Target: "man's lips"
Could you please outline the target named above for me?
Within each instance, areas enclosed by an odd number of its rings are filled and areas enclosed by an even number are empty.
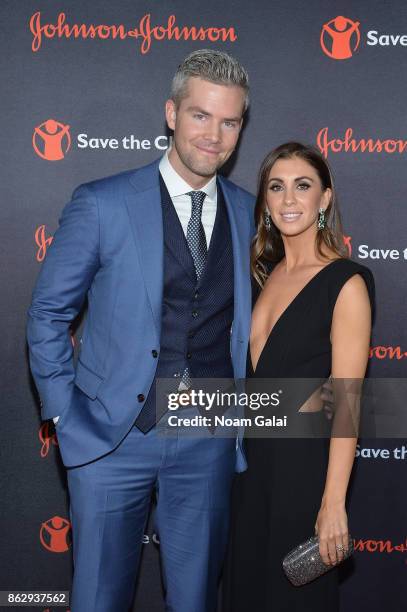
[[[211,155],[219,155],[220,151],[218,150],[208,148],[201,145],[196,145],[196,148],[200,151],[206,154]]]

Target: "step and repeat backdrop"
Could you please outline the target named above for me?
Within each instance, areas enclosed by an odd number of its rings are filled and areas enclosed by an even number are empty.
[[[371,377],[406,378],[407,352],[406,274],[407,270],[407,81],[407,6],[404,0],[381,1],[279,0],[188,1],[106,0],[27,0],[19,2],[1,1],[2,134],[1,275],[2,365],[1,490],[2,530],[0,552],[1,590],[69,590],[72,578],[71,537],[66,480],[52,423],[40,421],[37,395],[29,373],[25,340],[25,318],[35,280],[57,227],[60,212],[77,184],[143,165],[162,155],[171,142],[163,111],[173,73],[185,54],[203,47],[222,49],[238,57],[250,73],[251,104],[237,152],[226,170],[232,180],[255,193],[258,168],[267,151],[292,138],[316,145],[333,166],[342,209],[346,244],[353,259],[371,268],[377,284],[377,310],[370,355]],[[350,530],[355,540],[355,556],[342,575],[342,612],[401,612],[407,609],[407,494],[406,489],[407,443],[406,438],[360,439],[349,501]],[[151,521],[146,532],[134,610],[153,612],[164,611],[159,562],[159,542]],[[51,612],[68,609],[45,604],[31,609]]]

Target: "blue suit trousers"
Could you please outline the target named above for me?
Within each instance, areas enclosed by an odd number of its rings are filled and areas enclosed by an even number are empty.
[[[234,437],[212,437],[206,428],[201,430],[202,435],[186,436],[184,430],[170,427],[164,418],[160,424],[145,435],[134,426],[117,448],[94,462],[67,469],[73,539],[74,574],[71,601],[71,612],[127,612],[131,609],[143,538],[153,491],[157,491],[157,505],[155,515],[155,526],[159,539],[165,591],[166,611],[171,612],[212,612],[216,610],[217,588],[228,536],[230,494],[235,465],[236,441]],[[186,409],[184,416],[192,409]]]

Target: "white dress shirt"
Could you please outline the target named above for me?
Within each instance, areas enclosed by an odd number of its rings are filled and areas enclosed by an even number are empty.
[[[159,165],[159,170],[165,183],[186,237],[187,229],[192,210],[192,202],[191,198],[187,193],[194,190],[174,169],[169,160],[167,151],[162,158]],[[211,238],[215,221],[217,206],[217,191],[216,174],[199,191],[203,191],[207,194],[204,201],[202,211],[202,222],[206,237],[207,247],[209,248]],[[52,420],[56,424],[60,417],[56,416]]]
[[[176,211],[186,237],[188,223],[191,216],[192,206],[191,197],[187,193],[194,190],[176,171],[173,167],[168,157],[168,151],[162,158],[159,165],[159,169],[168,191]],[[216,176],[213,176],[204,187],[198,190],[207,194],[203,203],[202,214],[202,222],[206,238],[208,249],[215,221],[217,206],[217,189]]]

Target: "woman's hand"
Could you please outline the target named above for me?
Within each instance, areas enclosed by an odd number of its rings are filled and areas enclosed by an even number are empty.
[[[321,505],[315,525],[315,531],[319,538],[319,549],[323,562],[327,565],[335,565],[344,559],[344,551],[348,551],[348,524],[346,511],[344,502],[330,502],[323,499]]]

